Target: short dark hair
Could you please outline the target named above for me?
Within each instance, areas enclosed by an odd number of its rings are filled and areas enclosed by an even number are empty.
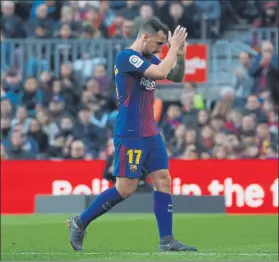
[[[169,30],[168,26],[161,22],[159,19],[155,18],[151,18],[149,19],[141,25],[141,26],[138,33],[139,36],[143,34],[143,33],[147,33],[152,34],[156,33],[160,31],[163,31],[167,36]]]

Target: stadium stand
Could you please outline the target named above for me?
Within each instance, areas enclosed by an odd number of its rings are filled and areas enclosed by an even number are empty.
[[[117,112],[115,89],[113,78],[114,59],[118,51],[128,45],[136,37],[135,32],[142,22],[152,16],[157,16],[173,30],[178,23],[188,28],[189,36],[189,43],[202,43],[208,46],[207,69],[207,82],[200,84],[192,81],[181,84],[163,83],[158,85],[154,107],[156,119],[160,126],[171,158],[194,159],[239,159],[252,158],[269,159],[278,158],[278,115],[274,100],[270,93],[278,87],[278,8],[275,1],[174,1],[49,1],[2,1],[1,32],[1,158],[16,159],[108,159],[112,162],[113,146],[111,138],[113,125]]]

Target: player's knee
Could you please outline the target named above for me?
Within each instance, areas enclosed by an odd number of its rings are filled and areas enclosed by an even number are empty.
[[[121,178],[117,178],[116,184],[116,188],[121,196],[124,198],[130,197],[130,196],[134,194],[137,188],[138,181],[137,179]]]
[[[154,173],[150,175],[153,181],[153,183],[157,191],[168,193],[170,193],[171,185],[171,178],[168,170],[159,170],[161,171],[154,172]]]

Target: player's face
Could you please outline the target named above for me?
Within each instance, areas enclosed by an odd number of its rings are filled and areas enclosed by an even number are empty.
[[[163,31],[159,31],[159,32],[153,35],[145,35],[145,40],[143,50],[143,55],[146,56],[151,56],[155,54],[160,53],[161,51],[162,46],[166,43],[166,36]]]

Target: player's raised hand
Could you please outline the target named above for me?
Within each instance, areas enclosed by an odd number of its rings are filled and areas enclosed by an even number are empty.
[[[180,56],[185,57],[186,49],[187,47],[187,43],[185,39],[184,43],[183,41],[177,53],[177,56]]]
[[[186,29],[187,28],[180,27],[182,26],[177,26],[173,34],[173,36],[169,30],[168,39],[168,41],[170,46],[177,49],[177,51],[182,48],[180,47],[186,43],[187,34]]]

